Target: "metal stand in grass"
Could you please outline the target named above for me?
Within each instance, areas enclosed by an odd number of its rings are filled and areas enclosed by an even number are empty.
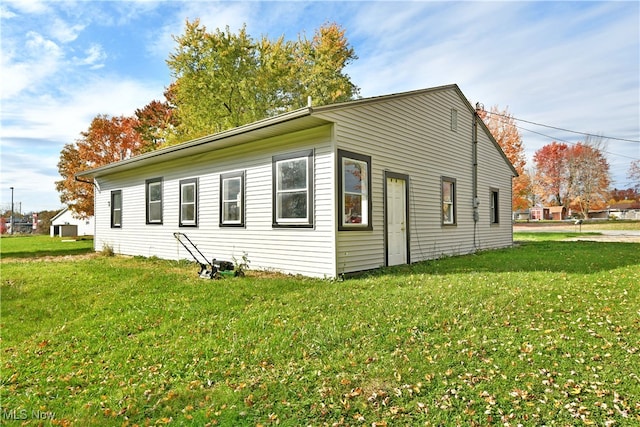
[[[221,277],[221,275],[225,275],[233,272],[234,268],[233,263],[226,261],[217,261],[215,258],[210,262],[191,240],[190,240],[186,234],[178,232],[174,232],[173,235],[182,245],[192,257],[200,266],[199,275],[202,278],[216,279]]]

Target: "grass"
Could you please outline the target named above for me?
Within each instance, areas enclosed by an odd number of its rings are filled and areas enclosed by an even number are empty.
[[[576,238],[584,238],[590,236],[599,236],[603,233],[595,232],[584,232],[580,233],[570,232],[555,232],[552,231],[548,232],[514,232],[514,241],[562,241],[567,239]]]
[[[561,227],[572,228],[577,231],[581,229],[582,231],[597,230],[640,230],[640,221],[636,220],[617,220],[613,221],[601,220],[588,220],[580,226],[576,225],[573,221],[535,221],[529,222],[521,221],[517,221],[514,225],[534,227]]]
[[[6,258],[3,238],[1,346],[2,362],[0,393],[3,421],[25,415],[23,422],[37,424],[36,415],[47,414],[59,425],[139,425],[172,423],[180,425],[523,425],[629,425],[640,422],[640,244],[622,243],[535,241],[523,243],[514,248],[391,268],[341,282],[251,273],[246,277],[211,281],[197,278],[193,264],[138,258],[108,257],[39,263]]]
[[[26,236],[3,236],[0,240],[1,254],[3,259],[12,258],[28,258],[50,256],[59,256],[84,254],[93,252],[93,239],[90,237],[66,238],[51,237],[44,235],[30,235]]]

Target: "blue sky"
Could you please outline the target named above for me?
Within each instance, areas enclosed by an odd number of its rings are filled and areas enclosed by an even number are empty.
[[[347,30],[347,36],[359,58],[346,70],[365,97],[456,83],[472,103],[508,108],[513,117],[556,127],[634,141],[607,140],[606,153],[616,188],[627,188],[630,184],[626,176],[630,162],[640,156],[640,2],[441,2],[423,1],[401,2],[279,2],[143,1],[1,1],[0,6],[1,19],[0,105],[1,125],[1,209],[10,205],[10,186],[15,187],[15,199],[25,212],[62,207],[53,182],[60,179],[56,168],[63,145],[74,142],[97,114],[128,115],[162,95],[171,78],[165,61],[176,45],[171,36],[182,34],[185,20],[198,18],[211,30],[228,26],[235,32],[246,22],[249,35],[294,38],[301,32],[310,36],[322,23],[337,22]],[[533,152],[554,140],[573,142],[584,140],[584,136],[519,122],[522,127],[546,135],[520,130],[530,165]]]

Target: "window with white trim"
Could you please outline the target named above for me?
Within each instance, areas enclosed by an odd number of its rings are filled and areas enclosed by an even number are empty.
[[[220,226],[244,226],[244,188],[245,172],[236,172],[236,173],[221,174],[220,189]]]
[[[339,230],[372,230],[370,219],[372,207],[371,198],[371,157],[348,152],[342,150],[338,150],[338,184],[340,193],[339,204],[340,219],[339,226]]]
[[[452,178],[442,177],[441,180],[442,225],[456,225],[456,180]]]
[[[162,178],[156,178],[152,179],[146,180],[146,224],[162,224],[163,220],[163,205],[162,201],[163,197],[163,183]]]
[[[191,179],[181,180],[179,184],[180,190],[180,207],[179,226],[194,227],[198,225],[198,178],[193,178]]]
[[[121,228],[122,224],[122,190],[112,190],[111,193],[111,228]]]
[[[273,226],[294,226],[313,227],[313,150],[306,151],[273,157]]]

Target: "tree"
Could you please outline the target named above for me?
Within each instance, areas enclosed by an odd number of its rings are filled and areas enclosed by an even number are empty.
[[[134,155],[147,151],[148,145],[142,139],[139,133],[135,129],[140,125],[137,119],[123,116],[110,118],[105,115],[99,115],[93,119],[87,131],[81,133],[81,137],[72,144],[66,144],[62,149],[58,166],[59,172],[63,179],[56,182],[56,188],[60,194],[60,198],[77,217],[85,218],[93,215],[93,184],[75,180],[75,174],[86,170],[129,158]]]
[[[272,41],[263,36],[259,41],[251,38],[244,27],[236,34],[228,29],[209,32],[198,20],[186,23],[184,34],[174,37],[177,47],[167,61],[174,81],[170,90],[175,103],[176,127],[170,142],[174,143],[235,127],[304,106],[311,95],[316,103],[338,102],[351,99],[358,93],[358,89],[343,72],[344,67],[356,58],[354,51],[349,45],[345,37],[345,31],[336,24],[328,24],[319,29],[312,40],[301,38],[296,42],[285,41],[283,37]]]
[[[45,210],[38,213],[38,221],[36,233],[39,234],[50,234],[51,219],[60,212],[58,211]]]
[[[346,30],[334,23],[330,23],[320,27],[315,33],[312,39],[300,38],[297,47],[295,58],[298,65],[294,70],[299,79],[296,91],[297,101],[295,107],[301,107],[305,105],[308,95],[317,103],[332,103],[350,100],[359,93],[359,89],[353,84],[343,70],[351,62],[357,58],[355,51],[349,44],[346,38]]]
[[[135,115],[138,121],[138,125],[133,129],[140,134],[140,136],[144,142],[144,151],[150,151],[159,148],[166,143],[168,134],[175,128],[176,124],[174,113],[174,107],[167,101],[161,101],[153,100],[144,107],[135,111]],[[165,93],[165,97],[169,98],[169,88]]]
[[[571,203],[581,212],[582,217],[586,218],[591,208],[596,206],[603,207],[607,199],[610,180],[609,165],[603,154],[603,142],[601,138],[593,138],[589,137],[584,143],[579,143],[569,148],[567,152],[567,164],[569,171]]]
[[[524,188],[522,193],[526,203],[526,208],[536,206],[539,200],[539,197],[537,193],[537,185],[535,175],[535,170],[532,168],[527,168],[521,176],[523,176]]]
[[[619,189],[615,188],[609,192],[609,203],[611,204],[622,201],[629,200],[634,201],[632,200],[640,199],[640,193],[633,188],[623,189]]]
[[[632,161],[629,168],[627,177],[632,181],[632,185],[636,192],[640,192],[640,159]]]
[[[609,165],[603,154],[603,141],[598,138],[588,138],[585,142],[581,142],[571,146],[563,143],[553,142],[543,147],[534,154],[534,160],[537,170],[536,177],[537,185],[540,190],[542,200],[567,208],[573,207],[586,217],[589,211],[594,205],[599,203],[604,204],[607,198],[610,180]]]
[[[526,209],[532,206],[529,202],[528,191],[531,185],[531,179],[525,172],[526,160],[521,136],[516,126],[514,119],[508,111],[508,108],[503,110],[499,110],[498,106],[492,106],[490,113],[483,110],[479,111],[479,115],[483,120],[492,135],[516,170],[519,176],[514,179],[512,193],[512,210]]]
[[[540,197],[544,203],[551,201],[554,205],[568,207],[568,177],[566,165],[566,153],[568,146],[563,143],[553,142],[544,146],[534,153],[533,159],[536,166],[536,174],[535,178],[537,186],[540,192]]]

